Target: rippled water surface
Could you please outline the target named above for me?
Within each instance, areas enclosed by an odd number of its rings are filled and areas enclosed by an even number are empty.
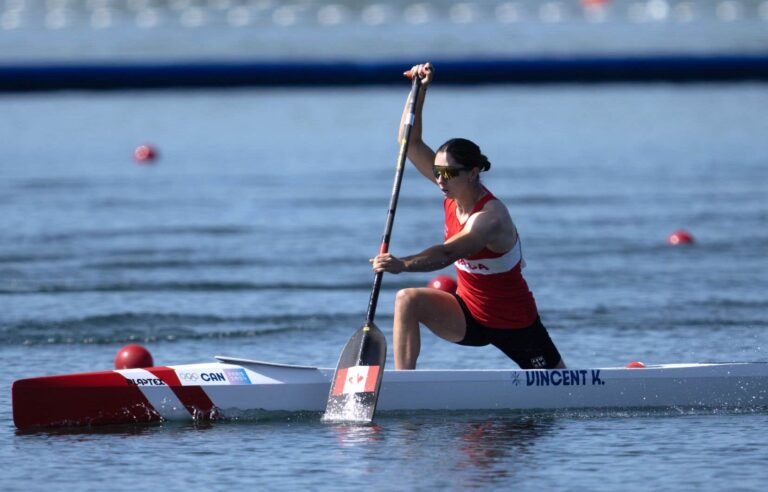
[[[0,355],[6,367],[0,378],[0,459],[5,465],[3,490],[41,489],[52,484],[83,490],[163,487],[170,490],[260,487],[318,489],[487,488],[616,490],[626,488],[759,490],[768,479],[765,410],[730,413],[681,409],[647,412],[385,414],[371,427],[324,425],[315,414],[215,423],[21,433],[11,420],[10,384],[16,378],[110,368],[117,349],[129,341],[142,341],[160,364],[203,362],[218,354],[332,367],[345,341],[364,319],[372,277],[367,262],[379,245],[397,150],[395,133],[408,83],[403,88],[9,95],[0,96],[0,231]],[[768,224],[768,87],[760,84],[703,85],[495,87],[430,89],[425,138],[434,145],[459,134],[477,140],[494,165],[484,182],[508,205],[523,237],[528,279],[550,332],[570,366],[622,365],[633,359],[648,363],[767,360]],[[410,168],[405,177],[392,243],[394,254],[415,252],[442,238],[441,196]],[[425,333],[420,367],[511,367],[493,348],[471,349],[440,342]],[[425,284],[435,273],[386,276],[376,320],[391,340],[392,305],[397,288]],[[138,166],[131,160],[134,147],[146,141],[156,144],[160,157],[153,166]],[[689,229],[697,241],[690,247],[668,247],[666,237],[679,227]]]

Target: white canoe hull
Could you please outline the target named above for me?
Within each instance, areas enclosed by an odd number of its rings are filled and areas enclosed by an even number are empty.
[[[423,410],[470,410],[660,407],[684,406],[725,407],[748,407],[768,404],[768,364],[689,364],[654,366],[641,369],[614,368],[545,370],[447,370],[385,371],[380,392],[378,411]],[[263,384],[262,391],[238,392],[226,386],[209,387],[207,391],[222,409],[252,409],[302,411],[323,411],[334,369],[298,368],[243,363],[242,367],[258,381],[264,376],[287,384]]]
[[[13,384],[13,410],[15,423],[19,428],[66,425],[87,425],[165,420],[191,420],[197,418],[229,418],[245,416],[254,412],[322,412],[325,408],[334,369],[284,365],[217,356],[220,362],[139,369],[132,369],[26,379]],[[674,407],[692,408],[705,407],[732,409],[768,407],[768,362],[741,363],[671,364],[632,369],[618,367],[614,368],[545,370],[446,370],[384,371],[377,411],[531,410],[655,408]]]

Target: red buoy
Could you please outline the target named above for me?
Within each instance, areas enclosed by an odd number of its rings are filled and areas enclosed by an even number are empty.
[[[689,231],[683,230],[677,230],[668,236],[667,242],[671,245],[685,245],[692,244],[694,241],[693,237]]]
[[[119,350],[115,358],[114,365],[116,369],[127,369],[153,367],[154,363],[151,353],[146,348],[141,345],[135,344],[131,344],[123,347]]]
[[[449,276],[445,275],[439,275],[431,280],[428,284],[428,288],[429,287],[441,290],[452,294],[456,292],[457,284],[455,280]]]
[[[646,367],[644,363],[639,361],[632,361],[625,366],[628,368],[644,368]]]
[[[143,144],[135,148],[134,153],[134,159],[140,164],[151,164],[155,160],[157,156],[157,152],[155,148],[151,145],[147,144]]]

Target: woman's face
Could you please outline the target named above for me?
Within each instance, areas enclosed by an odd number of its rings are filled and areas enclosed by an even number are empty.
[[[454,198],[472,184],[476,172],[476,168],[469,169],[456,163],[450,155],[443,151],[436,153],[435,160],[433,166],[433,171],[437,183],[444,195],[449,198]]]

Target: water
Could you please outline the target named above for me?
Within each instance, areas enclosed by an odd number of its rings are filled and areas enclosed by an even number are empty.
[[[0,96],[0,231],[0,388],[0,456],[4,491],[67,487],[83,490],[163,487],[168,490],[261,487],[273,489],[454,489],[515,487],[526,491],[553,488],[604,490],[644,486],[669,489],[761,489],[768,478],[764,410],[730,413],[676,409],[659,412],[470,413],[386,415],[366,427],[321,424],[318,415],[289,415],[259,420],[25,433],[15,430],[10,415],[10,384],[21,377],[109,369],[119,346],[139,340],[152,351],[157,364],[203,362],[218,354],[333,367],[345,341],[363,321],[372,279],[367,260],[378,249],[397,152],[396,127],[409,84],[401,88],[32,94]],[[484,181],[509,207],[523,237],[527,278],[553,338],[570,366],[624,365],[632,359],[651,363],[766,359],[768,291],[768,165],[768,87],[764,84],[431,88],[427,105],[425,139],[434,145],[459,134],[478,141],[494,165]],[[409,167],[405,177],[392,242],[394,254],[412,253],[441,239],[441,195]],[[457,347],[424,334],[420,367],[512,367],[495,349]],[[424,284],[437,273],[386,276],[376,321],[391,341],[392,306],[397,288]],[[161,156],[154,166],[138,166],[131,161],[133,148],[146,141],[156,144]],[[689,247],[667,247],[666,235],[679,228],[691,230],[697,242]]]

